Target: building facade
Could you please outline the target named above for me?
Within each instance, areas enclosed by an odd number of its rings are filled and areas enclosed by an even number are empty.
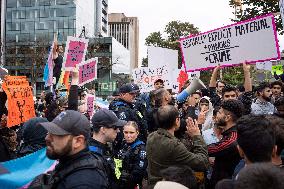
[[[139,22],[137,17],[127,17],[122,13],[112,13],[110,14],[109,15],[109,35],[113,37],[127,49],[130,51],[130,66],[131,70],[138,67],[138,59],[139,53],[138,55],[139,49]]]
[[[4,41],[5,39],[4,48],[5,52],[4,62],[5,66],[9,71],[11,75],[26,75],[29,79],[36,77],[38,82],[42,82],[42,75],[48,52],[48,47],[51,46],[54,39],[54,34],[58,34],[58,39],[59,43],[64,45],[68,36],[80,36],[89,38],[94,37],[97,33],[98,27],[104,28],[107,26],[107,22],[103,22],[103,18],[107,21],[107,13],[108,7],[107,0],[53,0],[4,0],[6,4],[4,17],[6,17],[4,24],[5,28]],[[40,70],[39,75],[34,73],[36,70]],[[99,17],[100,19],[100,24],[96,23]],[[100,8],[100,12],[95,11]],[[84,27],[84,32],[82,32]]]

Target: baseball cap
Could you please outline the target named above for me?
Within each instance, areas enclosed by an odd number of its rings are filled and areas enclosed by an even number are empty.
[[[114,112],[110,110],[106,109],[101,109],[95,113],[92,118],[91,121],[93,125],[93,127],[115,127],[123,127],[127,122],[123,120],[118,119]]]
[[[137,93],[138,92],[134,84],[125,84],[123,85],[119,88],[119,92],[122,93]]]
[[[48,122],[40,123],[49,133],[56,135],[73,135],[75,136],[80,135],[84,135],[87,140],[90,136],[91,130],[90,124],[87,118],[82,114],[76,111],[72,110],[62,111],[57,117],[56,116],[52,122]]]

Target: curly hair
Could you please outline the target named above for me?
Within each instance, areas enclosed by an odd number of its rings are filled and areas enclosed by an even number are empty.
[[[223,101],[220,107],[224,109],[225,110],[229,111],[231,113],[233,120],[234,121],[235,121],[241,117],[244,113],[244,106],[242,102],[238,100],[230,100],[232,99],[224,101]]]

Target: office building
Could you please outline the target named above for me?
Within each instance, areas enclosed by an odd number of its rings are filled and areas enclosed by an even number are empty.
[[[130,51],[130,68],[131,70],[138,67],[138,62],[139,42],[139,22],[137,17],[127,17],[122,13],[112,13],[110,14],[109,15],[109,35],[113,37],[127,49]]]
[[[8,68],[12,75],[26,75],[30,78],[37,78],[37,82],[42,82],[42,74],[48,52],[48,46],[51,46],[54,38],[54,34],[58,32],[58,39],[59,43],[64,45],[68,36],[93,37],[97,35],[99,28],[102,28],[102,35],[106,35],[107,31],[107,23],[103,19],[107,20],[107,13],[108,7],[107,0],[52,0],[4,0],[6,4],[5,11],[6,15],[5,24],[5,46],[6,56],[4,57],[5,63],[5,67]],[[98,7],[102,11],[97,12]],[[100,19],[100,23],[95,23]],[[81,31],[85,28],[85,32]]]

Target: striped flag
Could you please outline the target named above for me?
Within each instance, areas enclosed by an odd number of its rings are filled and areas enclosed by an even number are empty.
[[[50,170],[54,169],[55,165],[56,165],[57,161],[53,160],[50,160],[46,155],[46,148],[37,151],[33,153],[26,156],[5,162],[0,163],[0,169],[4,170],[0,172],[0,188],[11,189],[13,189],[26,188],[29,183],[37,176]]]

